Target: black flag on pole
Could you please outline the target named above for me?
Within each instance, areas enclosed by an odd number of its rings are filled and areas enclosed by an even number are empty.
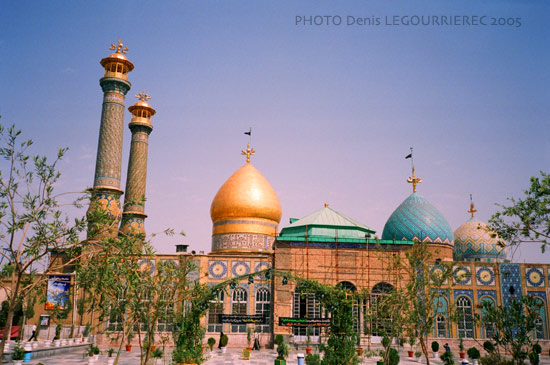
[[[245,136],[246,135],[252,136],[251,135],[252,128],[250,128],[248,132],[244,132]]]
[[[412,153],[409,154],[405,157],[405,159],[412,158]]]

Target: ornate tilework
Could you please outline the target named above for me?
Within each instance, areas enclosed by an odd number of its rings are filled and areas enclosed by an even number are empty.
[[[471,267],[469,266],[459,266],[453,269],[453,277],[455,284],[462,285],[470,285],[472,284],[472,280]]]
[[[236,277],[244,275],[250,274],[250,262],[248,261],[233,261],[232,264],[231,273],[232,271],[232,277]]]
[[[507,305],[512,298],[516,298],[522,295],[522,282],[521,277],[520,264],[499,264],[500,278],[502,301],[503,305]]]
[[[241,234],[233,233],[228,234],[217,234],[212,237],[212,251],[225,250],[263,250],[272,250],[273,244],[276,237],[259,234],[249,234],[245,233]]]
[[[505,259],[505,252],[504,248],[498,245],[499,237],[491,237],[491,233],[485,223],[476,220],[473,218],[455,230],[454,235],[455,243],[453,251],[455,260],[472,260],[477,258],[492,259]]]
[[[527,295],[535,297],[540,298],[546,303],[546,293],[541,291],[529,291],[528,290]]]
[[[526,286],[529,287],[544,287],[544,272],[543,268],[539,267],[526,267],[525,270]]]
[[[208,272],[209,270],[209,277],[211,278],[218,279],[222,279],[226,278],[228,269],[227,262],[228,261],[222,261],[216,260],[218,261],[209,261]]]
[[[477,290],[477,294],[478,302],[479,304],[481,300],[481,298],[486,297],[491,297],[494,301],[496,305],[497,301],[497,292],[494,290]]]
[[[269,290],[271,293],[271,286],[268,284],[263,283],[259,283],[254,285],[254,296],[260,288],[265,288]]]
[[[459,289],[453,291],[454,298],[455,302],[459,296],[467,296],[472,302],[472,306],[473,304],[473,290],[465,290]]]
[[[415,240],[440,243],[453,244],[454,239],[452,231],[447,221],[441,213],[423,197],[415,193],[406,198],[401,204],[392,214],[384,226],[382,237],[383,240]]]
[[[148,271],[151,275],[155,273],[156,261],[157,260],[147,259],[143,259],[139,261],[140,270],[143,272],[147,272]]]
[[[492,266],[476,266],[475,271],[476,269],[476,280],[478,285],[490,286],[494,286],[496,285],[494,269]]]

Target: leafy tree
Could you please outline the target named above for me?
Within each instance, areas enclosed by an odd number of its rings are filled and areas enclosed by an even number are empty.
[[[476,322],[491,323],[495,328],[493,339],[497,348],[501,348],[512,355],[514,364],[523,364],[529,353],[532,348],[533,344],[531,336],[536,327],[535,321],[538,317],[538,312],[542,304],[536,301],[536,298],[529,296],[521,296],[523,297],[511,299],[506,305],[497,307],[488,302],[481,302],[480,306],[484,317],[476,316]],[[498,355],[494,351],[490,355]]]
[[[523,242],[529,242],[540,243],[543,253],[550,242],[550,175],[541,171],[541,177],[530,177],[530,187],[524,191],[524,198],[509,198],[510,205],[498,205],[501,210],[494,214],[489,221],[491,230],[497,233],[500,238],[500,244],[504,246],[506,243],[510,245],[516,245]]]
[[[86,228],[85,219],[76,219],[72,222],[63,212],[59,200],[62,194],[57,194],[54,189],[60,177],[58,163],[63,157],[67,149],[59,149],[53,161],[43,156],[27,154],[33,143],[30,139],[20,142],[21,131],[12,126],[8,128],[0,125],[0,156],[4,161],[0,174],[0,275],[0,285],[7,297],[7,311],[3,337],[9,338],[15,311],[22,306],[24,299],[31,297],[36,293],[44,291],[49,274],[60,272],[66,267],[72,265],[78,258],[80,243],[79,234]],[[3,359],[5,342],[0,343],[0,363]],[[64,259],[57,259],[59,253],[64,253]],[[79,207],[80,198],[75,203]]]
[[[395,288],[388,296],[381,300],[382,306],[386,307],[389,312],[394,305],[392,320],[396,318],[396,323],[387,325],[395,330],[408,331],[408,337],[417,338],[428,365],[430,364],[427,341],[429,335],[433,333],[437,307],[437,303],[445,298],[452,283],[453,264],[445,262],[435,262],[427,242],[415,242],[413,246],[405,252],[404,258],[399,255],[394,255],[387,271],[396,277],[396,283],[404,283]],[[453,313],[449,302],[447,315],[451,318]]]

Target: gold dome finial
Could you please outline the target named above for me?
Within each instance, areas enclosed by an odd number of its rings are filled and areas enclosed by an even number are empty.
[[[406,158],[411,158],[412,172],[412,177],[409,177],[407,180],[408,183],[412,183],[413,189],[413,193],[416,193],[416,188],[417,184],[421,183],[423,179],[415,177],[415,169],[413,159],[413,147],[410,147],[410,149],[411,153],[404,158],[408,159]]]
[[[248,144],[246,150],[242,150],[241,153],[241,155],[246,155],[246,162],[249,163],[250,163],[250,156],[255,154],[255,150],[250,148],[250,144]]]
[[[129,49],[127,48],[129,47],[125,47],[119,37],[118,41],[118,45],[112,44],[111,45],[109,49],[112,50],[116,50],[116,53],[119,53],[126,54]]]
[[[146,101],[151,99],[151,98],[147,93],[146,95],[144,88],[142,92],[143,93],[139,93],[135,95],[135,97],[144,102],[148,102]]]
[[[324,203],[324,207],[327,208],[329,207],[329,204],[328,203]]]
[[[474,204],[472,198],[472,194],[470,194],[470,211],[469,209],[468,213],[471,213],[471,217],[474,218],[474,213],[478,211],[474,208]]]

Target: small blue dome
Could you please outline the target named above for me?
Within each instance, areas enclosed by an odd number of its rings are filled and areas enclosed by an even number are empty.
[[[454,241],[453,233],[449,224],[442,214],[430,203],[420,195],[413,193],[406,199],[401,204],[392,214],[384,226],[382,237],[383,240],[414,240],[440,243],[444,243],[452,245]]]
[[[493,232],[491,232],[486,224],[477,220],[472,218],[455,230],[454,235],[456,238],[454,248],[454,259],[471,261],[480,260],[496,261],[506,259],[506,254],[504,248],[499,245],[500,238]]]

